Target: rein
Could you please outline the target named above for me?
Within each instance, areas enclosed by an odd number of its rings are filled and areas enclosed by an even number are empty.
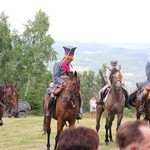
[[[77,104],[76,100],[77,101],[79,101],[78,98],[79,100],[78,96],[79,98],[79,86],[80,86],[79,82],[77,78],[72,78],[74,79],[68,80],[69,83],[75,81],[73,84],[73,85],[72,84],[69,88],[67,87],[66,86],[65,91],[70,93],[70,99],[69,97],[70,101],[69,99],[68,102],[69,100],[73,108],[75,108]],[[70,87],[73,86],[74,86],[75,87]]]

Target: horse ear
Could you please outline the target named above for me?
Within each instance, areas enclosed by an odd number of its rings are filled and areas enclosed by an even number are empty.
[[[74,75],[77,79],[77,71],[76,72],[75,70]]]
[[[17,81],[14,81],[13,86],[16,87],[17,87],[17,83],[18,85]]]

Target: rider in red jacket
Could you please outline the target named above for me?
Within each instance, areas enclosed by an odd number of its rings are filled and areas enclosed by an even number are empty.
[[[70,46],[63,46],[65,53],[63,59],[59,62],[55,63],[55,64],[53,68],[53,77],[54,83],[52,87],[48,88],[48,93],[50,93],[50,98],[48,106],[48,109],[50,110],[51,107],[55,98],[56,94],[57,94],[62,91],[65,86],[66,83],[65,83],[68,78],[67,77],[66,71],[67,73],[72,72],[72,67],[71,62],[72,62],[74,58],[74,54],[76,47]],[[81,119],[81,114],[80,112],[77,118],[77,119]],[[48,111],[49,112],[45,115],[49,117],[50,115],[50,111]],[[80,99],[81,101],[81,96]]]

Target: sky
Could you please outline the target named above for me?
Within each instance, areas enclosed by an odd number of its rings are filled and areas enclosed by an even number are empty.
[[[85,42],[107,43],[150,43],[150,0],[0,0],[0,13],[4,11],[4,14],[10,18],[8,20],[12,27],[20,32],[23,30],[23,24],[26,24],[29,19],[32,20],[34,19],[35,15],[40,9],[46,13],[49,16],[50,26],[49,32],[54,40],[57,41]]]

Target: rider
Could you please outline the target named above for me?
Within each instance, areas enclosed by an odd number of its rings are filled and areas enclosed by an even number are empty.
[[[138,111],[140,112],[140,113],[144,111],[144,107],[145,101],[147,98],[150,99],[150,62],[147,62],[145,69],[146,74],[147,78],[147,80],[142,83],[144,83],[141,87],[141,89],[144,89],[141,100],[141,106],[140,106]]]
[[[46,115],[48,118],[50,115],[50,113],[51,107],[55,99],[55,96],[62,91],[66,84],[66,79],[67,81],[68,77],[66,73],[67,72],[73,72],[71,71],[72,67],[71,62],[72,62],[74,58],[74,54],[76,47],[70,46],[63,46],[65,54],[62,60],[54,64],[53,71],[53,76],[54,84],[49,88],[48,89],[48,94],[50,94],[50,98],[48,106],[48,111]],[[80,111],[78,115],[77,118],[77,119],[81,119],[82,117],[82,115]],[[81,111],[81,95],[79,96],[80,104],[80,109]]]
[[[116,60],[111,60],[110,62],[110,66],[107,70],[106,75],[107,84],[99,91],[99,101],[98,99],[97,104],[103,105],[104,102],[103,102],[105,95],[104,96],[106,89],[110,88],[111,84],[110,78],[111,74],[111,71],[115,69],[119,70],[117,69],[118,61]],[[125,107],[128,107],[126,108],[131,109],[131,107],[128,102],[128,93],[125,88],[124,85],[125,84],[122,84],[122,88],[125,96]]]

